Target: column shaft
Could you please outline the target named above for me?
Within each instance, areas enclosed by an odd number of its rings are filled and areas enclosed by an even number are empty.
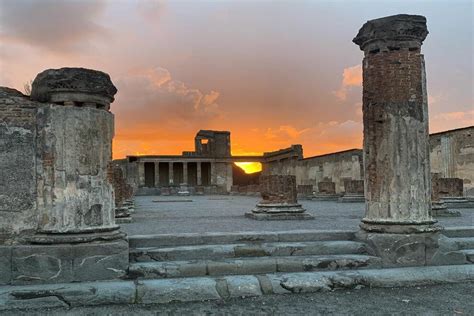
[[[169,184],[172,185],[174,184],[174,177],[173,166],[173,162],[169,162]]]
[[[188,166],[187,162],[183,162],[183,182],[184,184],[188,184]]]
[[[200,186],[202,185],[202,179],[201,175],[202,177],[201,168],[201,162],[197,162],[197,185]]]

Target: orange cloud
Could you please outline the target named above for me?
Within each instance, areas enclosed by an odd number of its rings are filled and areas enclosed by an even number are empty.
[[[361,65],[356,65],[354,66],[345,68],[343,71],[343,79],[341,85],[339,89],[333,92],[336,97],[342,101],[345,101],[347,98],[347,94],[351,87],[358,87],[362,86],[362,69]]]

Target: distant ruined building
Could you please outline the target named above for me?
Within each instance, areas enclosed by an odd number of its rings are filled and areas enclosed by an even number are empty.
[[[307,191],[307,195],[313,192],[319,193],[318,184],[322,183],[333,182],[336,194],[340,195],[344,194],[349,181],[363,180],[363,149],[352,149],[304,158],[302,145],[293,145],[287,148],[265,153],[261,156],[231,156],[230,151],[230,131],[221,131],[200,130],[195,136],[195,152],[185,152],[181,155],[157,155],[129,156],[125,159],[120,159],[113,161],[122,168],[128,183],[133,186],[137,194],[177,194],[181,185],[186,185],[191,193],[214,194],[234,193],[239,194],[251,194],[259,191],[258,184],[258,177],[243,173],[233,162],[262,162],[262,174],[271,175],[295,175],[299,192]],[[430,147],[431,173],[438,173],[440,178],[458,178],[464,181],[464,195],[474,195],[474,126],[462,128],[431,134],[429,139]],[[249,185],[247,179],[254,178]]]

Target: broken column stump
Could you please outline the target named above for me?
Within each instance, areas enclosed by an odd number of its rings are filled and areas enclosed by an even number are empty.
[[[448,208],[474,208],[474,203],[470,202],[464,195],[464,184],[463,179],[457,178],[438,178],[438,187],[440,200],[446,204]]]
[[[440,178],[438,173],[432,173],[431,176],[432,189],[431,202],[431,210],[432,216],[437,217],[457,217],[462,216],[460,212],[449,210],[446,204],[440,198]]]
[[[336,187],[335,182],[333,182],[329,180],[323,180],[325,181],[318,182],[318,192],[314,195],[312,199],[314,200],[321,201],[336,201],[340,198],[340,194],[336,194]]]
[[[361,203],[365,202],[364,189],[364,181],[362,180],[346,180],[344,183],[345,192],[343,196],[339,199],[339,202],[351,203],[355,203],[357,202]]]
[[[8,177],[0,177],[0,186],[5,188],[8,199],[0,198],[0,208],[2,219],[0,223],[1,251],[8,254],[9,267],[2,267],[0,284],[21,284],[69,282],[112,279],[124,276],[128,267],[128,243],[124,234],[115,223],[113,189],[107,175],[112,156],[112,139],[114,132],[114,117],[108,110],[117,90],[106,73],[80,68],[47,69],[38,75],[33,82],[31,97],[25,96],[15,90],[3,88],[0,93],[1,121],[6,123],[1,126],[0,138],[12,139],[11,143],[0,141],[0,171],[8,170]],[[17,157],[22,163],[15,167],[10,164]]]
[[[313,219],[297,201],[296,177],[292,175],[268,175],[260,177],[260,187],[262,199],[251,212],[246,213],[245,216],[257,220],[302,220]]]

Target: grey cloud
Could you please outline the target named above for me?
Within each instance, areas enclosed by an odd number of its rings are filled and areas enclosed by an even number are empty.
[[[96,23],[96,21],[104,10],[106,4],[102,1],[90,1],[86,0],[78,1],[50,0],[2,0],[0,3],[0,38],[5,42],[18,42],[47,49],[48,50],[64,52],[71,52],[87,40],[105,35],[107,32],[103,27]]]

